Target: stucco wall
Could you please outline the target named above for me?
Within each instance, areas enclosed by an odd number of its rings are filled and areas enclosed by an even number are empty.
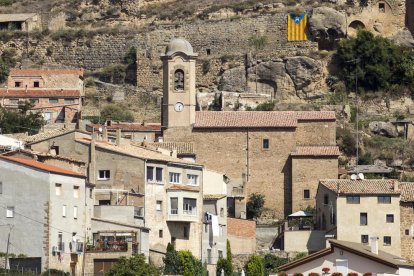
[[[284,231],[284,252],[314,252],[325,248],[326,243],[325,240],[325,231],[313,230],[311,231],[305,230],[301,231]]]

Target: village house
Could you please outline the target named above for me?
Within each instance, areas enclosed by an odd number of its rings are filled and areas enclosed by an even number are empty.
[[[16,69],[11,69],[7,82],[7,87],[0,89],[1,106],[10,109],[14,109],[18,108],[19,104],[26,101],[30,102],[34,105],[31,110],[41,112],[44,118],[47,123],[77,123],[81,115],[82,100],[84,96],[83,81],[83,70],[72,69],[54,70]]]
[[[401,192],[400,209],[400,224],[401,232],[400,230],[401,240],[401,256],[414,262],[414,183],[403,182],[399,184]]]
[[[264,217],[275,218],[282,218],[294,211],[314,205],[318,180],[324,178],[338,178],[338,159],[339,151],[336,145],[335,113],[327,111],[303,111],[299,112],[283,111],[256,112],[230,111],[204,112],[196,111],[195,66],[197,55],[188,41],[179,38],[172,40],[161,57],[163,64],[163,98],[162,111],[163,143],[184,142],[193,144],[196,161],[212,169],[221,171],[231,179],[233,186],[243,191],[243,199],[254,193],[261,193],[266,197]]]
[[[0,240],[7,241],[10,236],[8,247],[10,253],[27,255],[30,259],[30,263],[21,262],[20,268],[30,268],[39,272],[48,269],[58,269],[75,274],[80,274],[82,270],[83,252],[90,227],[90,218],[92,210],[92,194],[93,186],[88,185],[85,181],[85,176],[82,174],[32,160],[0,155],[0,206],[1,211],[0,220],[6,225],[0,233]],[[0,252],[6,252],[7,242],[1,244]]]
[[[357,275],[363,275],[370,272],[370,275],[391,275],[410,276],[414,275],[414,264],[398,256],[391,254],[388,251],[378,250],[378,239],[374,236],[370,247],[359,243],[346,241],[334,240],[329,240],[329,246],[325,249],[319,251],[308,256],[278,267],[288,275],[295,275],[295,273],[301,273],[308,276],[308,273],[316,273],[320,275],[327,275],[330,273],[341,273],[341,275],[347,275],[350,273],[357,273]]]
[[[400,196],[401,192],[398,181],[394,180],[355,180],[345,179],[337,180],[321,180],[319,184],[316,201],[316,224],[318,229],[326,231],[326,235],[339,240],[365,244],[369,244],[371,237],[378,237],[379,250],[380,249],[394,255],[401,256],[401,248],[400,205]]]
[[[0,30],[8,29],[9,30],[18,30],[28,32],[36,30],[41,30],[42,26],[41,18],[39,14],[35,13],[22,13],[18,14],[1,14],[0,17]]]

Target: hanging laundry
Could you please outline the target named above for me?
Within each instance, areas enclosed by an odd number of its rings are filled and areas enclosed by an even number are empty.
[[[306,32],[307,24],[307,15],[304,13],[297,15],[293,14],[289,14],[287,18],[287,34],[288,36],[287,40],[290,41],[308,41]]]

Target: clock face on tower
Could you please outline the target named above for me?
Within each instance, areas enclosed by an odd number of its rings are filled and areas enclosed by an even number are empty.
[[[178,101],[175,105],[175,111],[180,112],[182,111],[184,107],[183,103],[179,102]]]

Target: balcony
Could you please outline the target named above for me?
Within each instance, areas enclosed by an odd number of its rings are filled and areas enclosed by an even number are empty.
[[[124,231],[126,232],[118,231],[114,232],[99,232],[94,234],[93,243],[86,245],[86,252],[90,253],[109,252],[122,252],[137,253],[138,251],[137,233],[133,231],[132,232]]]
[[[184,210],[179,208],[177,209],[170,209],[170,212],[169,210],[167,221],[174,222],[197,222],[199,219],[197,215],[197,211],[196,209],[190,210]]]
[[[244,192],[244,188],[242,187],[233,187],[232,190],[231,195],[234,197],[244,198],[245,196]]]

